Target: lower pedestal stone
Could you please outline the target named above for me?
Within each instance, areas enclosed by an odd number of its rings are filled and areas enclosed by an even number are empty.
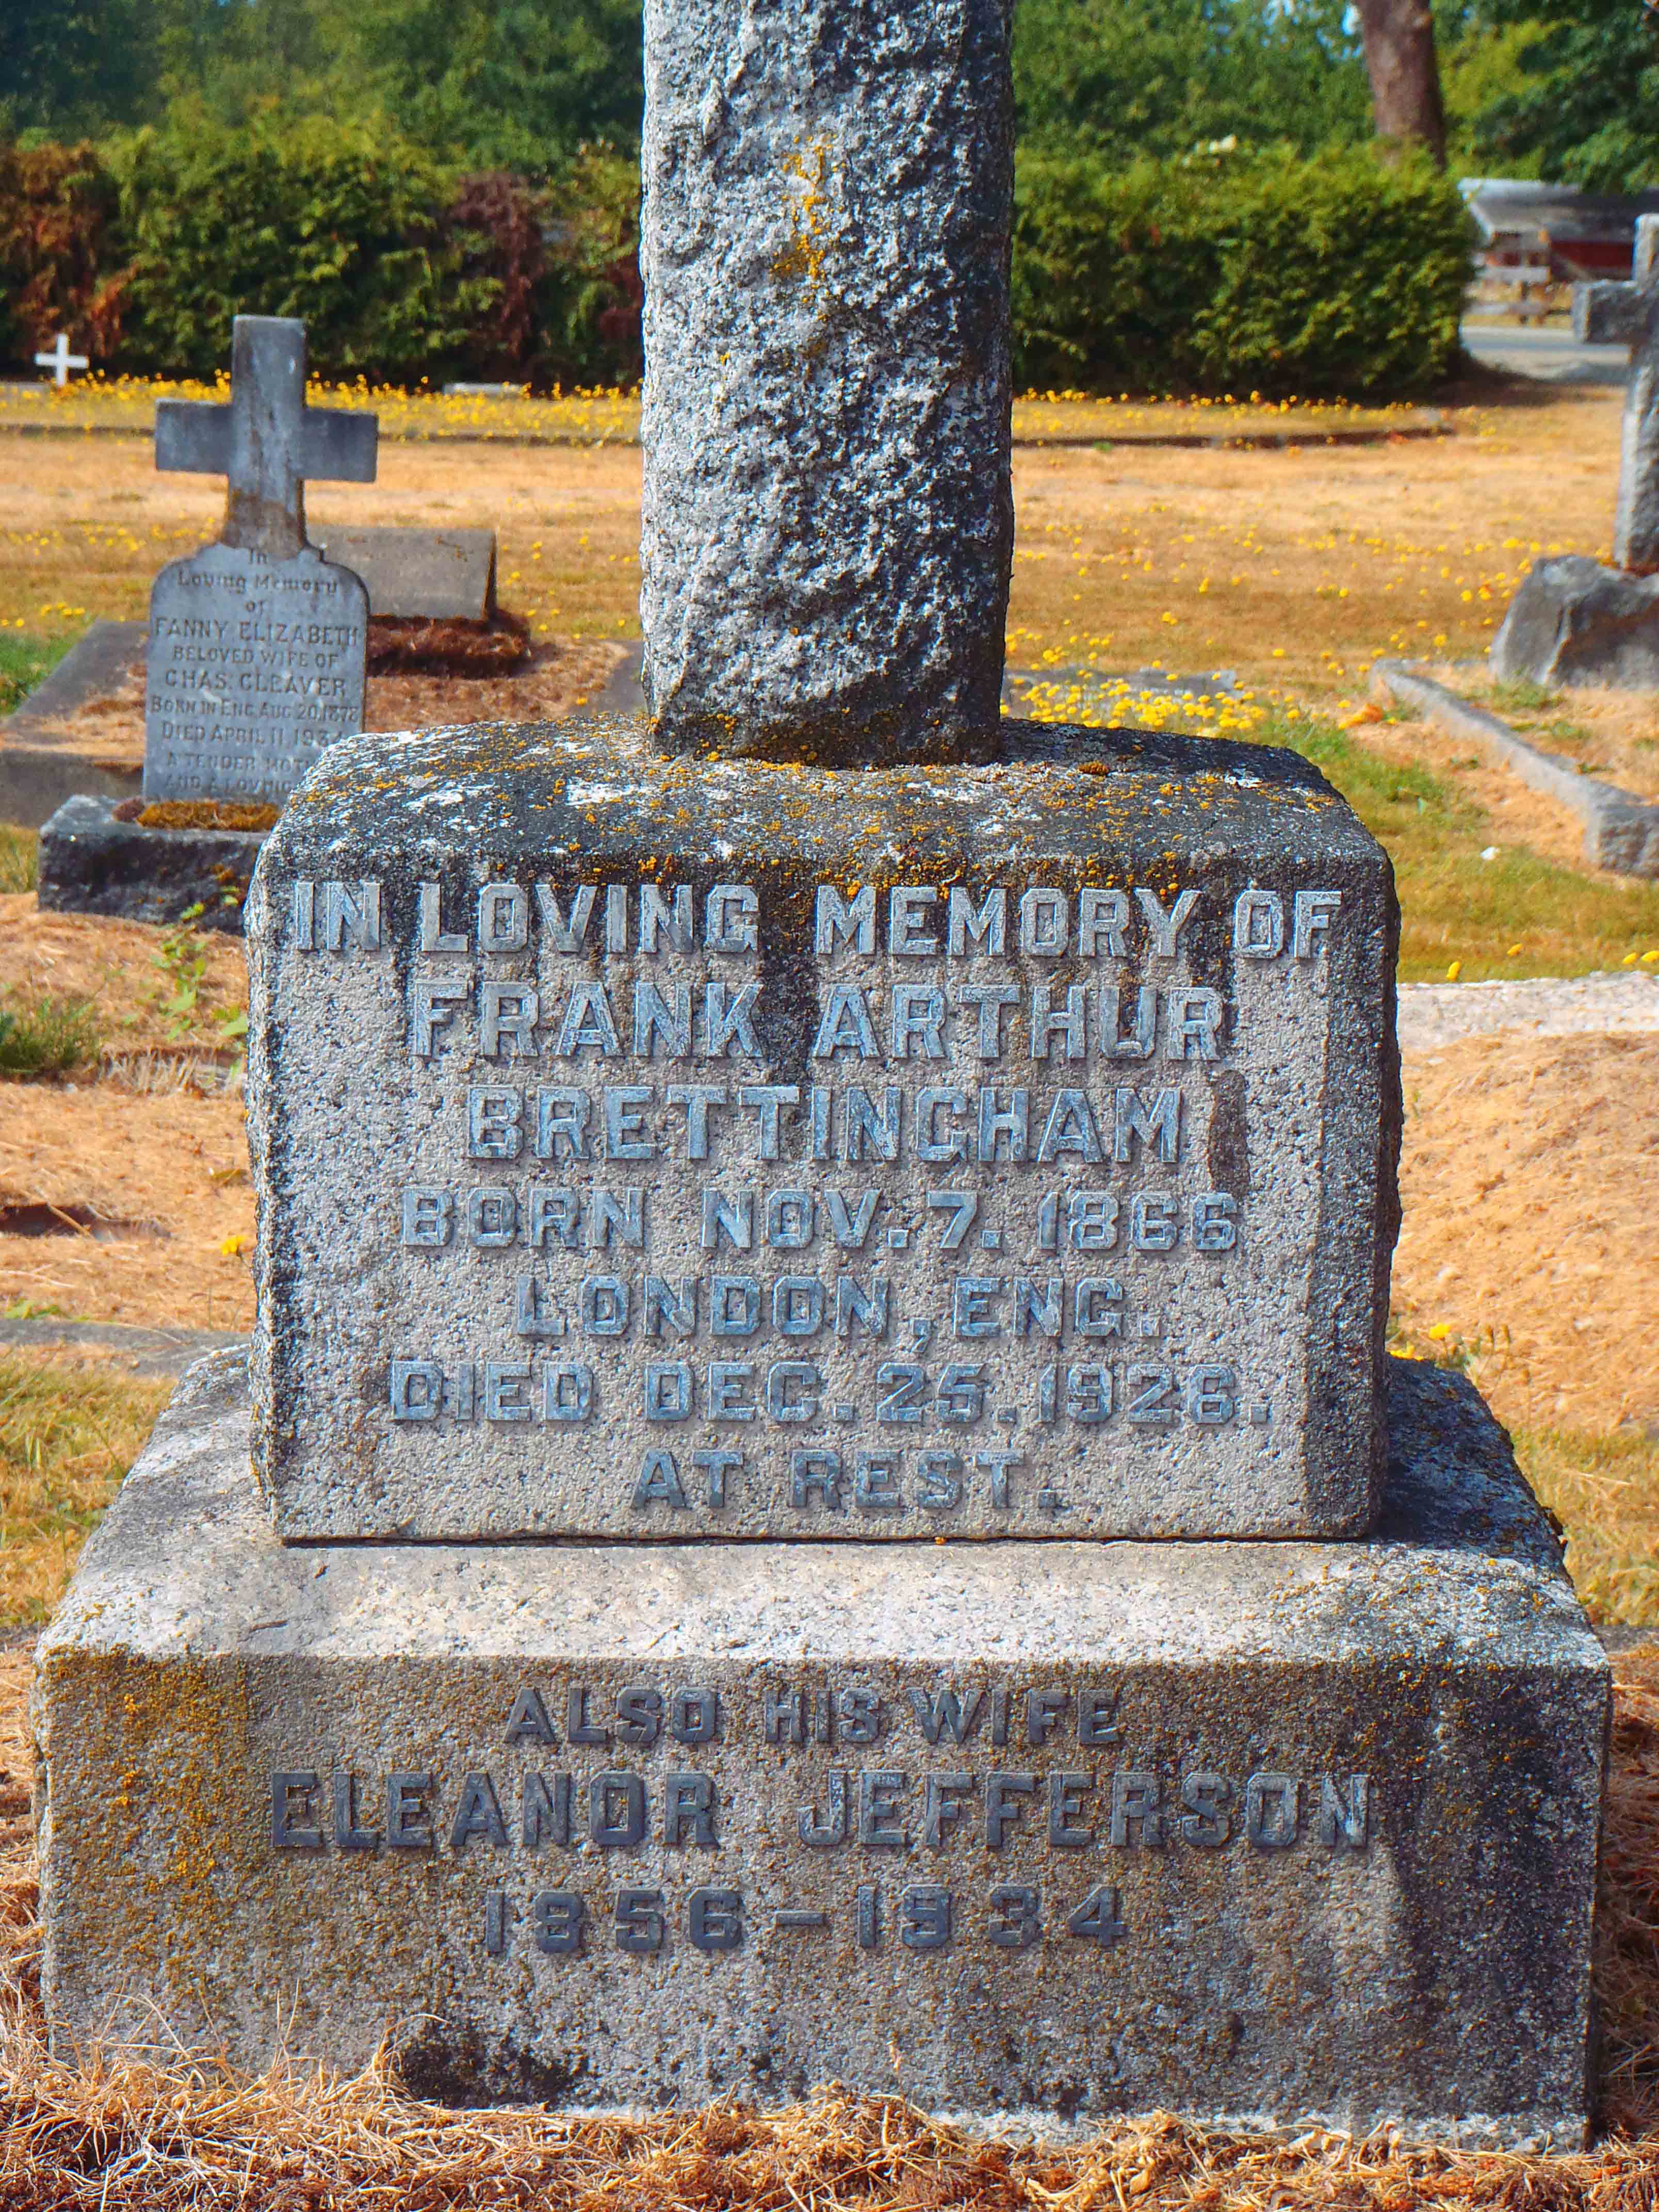
[[[265,831],[152,827],[118,817],[113,801],[80,794],[64,802],[43,826],[40,840],[39,903],[45,909],[85,913],[156,924],[174,924],[196,908],[198,927],[240,933],[242,904]]]
[[[1368,1543],[281,1547],[256,1498],[240,1363],[222,1354],[192,1370],[94,1538],[37,1658],[46,2005],[60,2056],[99,2041],[212,2043],[252,2067],[280,2046],[356,2068],[389,2035],[411,2086],[438,2097],[547,2099],[574,2107],[683,2105],[728,2091],[771,2105],[829,2079],[963,2114],[1052,2124],[1159,2106],[1203,2118],[1574,2142],[1585,2127],[1589,1938],[1609,1675],[1501,1432],[1462,1379],[1393,1363],[1392,1456],[1382,1530]]]

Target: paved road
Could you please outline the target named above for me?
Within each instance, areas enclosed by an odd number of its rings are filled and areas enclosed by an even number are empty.
[[[1464,321],[1462,334],[1468,349],[1480,362],[1549,382],[1624,385],[1628,379],[1628,349],[1620,345],[1580,345],[1566,329],[1503,325],[1472,319]]]

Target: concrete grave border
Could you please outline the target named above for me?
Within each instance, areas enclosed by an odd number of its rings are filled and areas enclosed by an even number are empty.
[[[1584,858],[1589,864],[1613,872],[1659,880],[1659,803],[1645,800],[1599,778],[1582,775],[1572,763],[1533,744],[1492,713],[1464,699],[1408,662],[1381,659],[1371,670],[1371,693],[1413,708],[1425,719],[1450,734],[1480,744],[1496,752],[1525,784],[1566,805],[1584,824]]]
[[[144,643],[145,622],[94,621],[59,664],[10,715],[0,719],[0,820],[27,828],[40,828],[65,799],[82,793],[118,801],[140,793],[143,769],[100,763],[96,743],[47,735],[44,725],[65,719],[119,684]]]

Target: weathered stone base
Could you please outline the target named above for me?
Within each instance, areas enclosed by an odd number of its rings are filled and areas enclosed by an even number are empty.
[[[242,902],[265,832],[151,829],[117,818],[112,800],[82,794],[64,802],[40,833],[39,896],[41,908],[160,924],[172,924],[198,906],[198,927],[241,934]]]
[[[249,2068],[286,2049],[358,2068],[388,2034],[413,2085],[440,2097],[548,2099],[572,2107],[686,2105],[726,2092],[775,2105],[830,2079],[946,2110],[1054,2125],[1159,2106],[1203,2118],[1571,2144],[1585,2128],[1589,1936],[1609,1674],[1501,1431],[1461,1378],[1394,1364],[1392,1462],[1382,1532],[1355,1543],[281,1547],[256,1500],[240,1366],[225,1355],[192,1370],[85,1556],[37,1662],[46,2004],[60,2056],[117,2039],[214,2044]]]
[[[1498,678],[1570,687],[1607,686],[1642,690],[1659,690],[1659,579],[1603,566],[1584,556],[1567,556],[1537,562],[1530,568],[1490,650],[1490,665]]]

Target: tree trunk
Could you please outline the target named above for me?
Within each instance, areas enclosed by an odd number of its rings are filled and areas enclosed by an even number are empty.
[[[1422,144],[1443,168],[1445,161],[1445,128],[1431,14],[1427,0],[1356,0],[1364,55],[1370,83],[1376,135],[1388,142]]]

